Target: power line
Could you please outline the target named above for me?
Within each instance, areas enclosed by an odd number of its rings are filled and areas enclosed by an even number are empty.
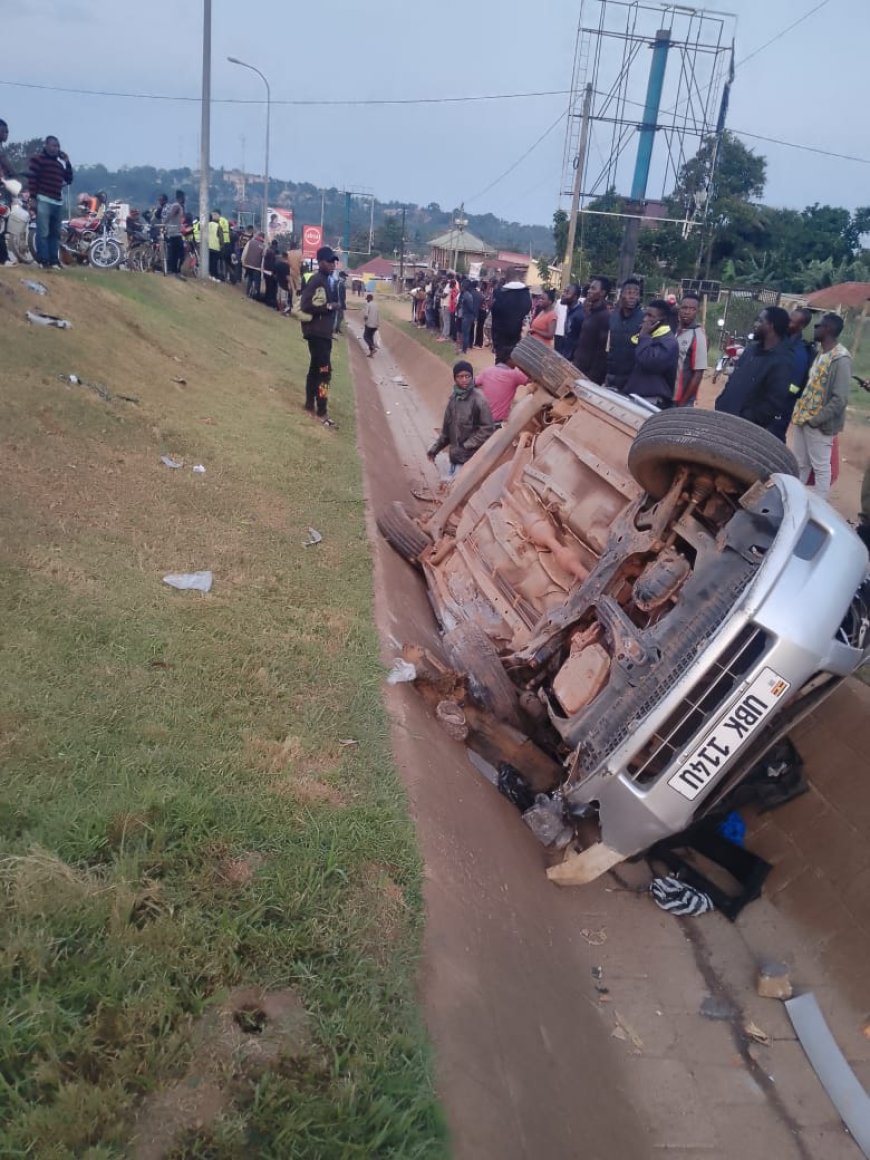
[[[807,144],[791,142],[776,138],[765,136],[735,128],[730,128],[727,130],[737,136],[750,138],[794,149],[813,153],[838,159],[864,164],[870,164],[870,158],[839,153]],[[645,107],[644,103],[626,98],[625,103],[641,108]],[[601,90],[596,90],[597,95],[604,95]],[[826,4],[830,0],[825,0]]]
[[[271,105],[297,106],[395,106],[452,103],[467,103],[549,97],[569,95],[570,89],[540,91],[410,98],[330,99],[272,99]],[[201,97],[153,93],[85,89],[16,81],[0,80],[0,85],[36,90],[90,96],[130,99],[200,103]],[[258,105],[264,102],[258,99],[212,98],[212,104]]]
[[[799,144],[744,131],[735,128],[732,132],[739,136],[746,137],[795,149],[809,152],[829,157],[863,164],[870,165],[870,158],[861,157],[839,153],[808,145]]]
[[[563,110],[559,116],[513,164],[483,190],[466,200],[465,204],[469,204],[480,199],[511,173],[546,139],[567,116],[567,110]]]
[[[830,3],[830,0],[822,0],[814,7],[785,28],[781,30],[773,37],[736,63],[736,67],[740,67],[769,47],[785,35],[801,24]]]

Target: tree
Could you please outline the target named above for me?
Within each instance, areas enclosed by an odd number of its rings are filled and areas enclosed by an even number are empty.
[[[5,148],[6,157],[10,165],[20,179],[25,179],[29,168],[30,158],[42,150],[44,143],[44,138],[36,138],[19,142],[9,142]]]
[[[705,252],[707,272],[735,253],[754,247],[761,226],[760,209],[753,201],[763,195],[766,182],[766,159],[755,153],[730,132],[725,131],[717,148],[716,138],[712,136],[704,140],[695,156],[682,166],[673,192],[669,201],[675,217],[692,212],[700,197],[707,197],[704,233],[700,241],[698,266]]]

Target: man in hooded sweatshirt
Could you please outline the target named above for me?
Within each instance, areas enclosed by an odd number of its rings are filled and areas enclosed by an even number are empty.
[[[489,405],[483,393],[475,387],[471,363],[461,359],[453,367],[454,389],[446,407],[441,433],[426,454],[432,462],[444,448],[448,448],[451,475],[469,460],[496,429]]]
[[[492,341],[493,349],[511,349],[520,342],[523,323],[532,310],[531,294],[527,286],[519,280],[507,283],[494,292],[491,309]]]

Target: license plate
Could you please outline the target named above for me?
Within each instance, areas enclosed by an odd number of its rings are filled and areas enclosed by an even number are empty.
[[[702,741],[684,761],[677,773],[668,779],[668,784],[687,799],[694,800],[718,775],[724,767],[739,751],[774,708],[791,685],[771,669],[766,667],[736,701],[722,713]]]

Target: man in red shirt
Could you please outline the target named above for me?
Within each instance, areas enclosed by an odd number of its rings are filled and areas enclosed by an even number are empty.
[[[499,423],[504,422],[508,417],[517,389],[529,382],[528,377],[518,369],[504,352],[496,351],[496,365],[488,367],[477,373],[475,384],[485,397],[489,404],[494,422]]]

